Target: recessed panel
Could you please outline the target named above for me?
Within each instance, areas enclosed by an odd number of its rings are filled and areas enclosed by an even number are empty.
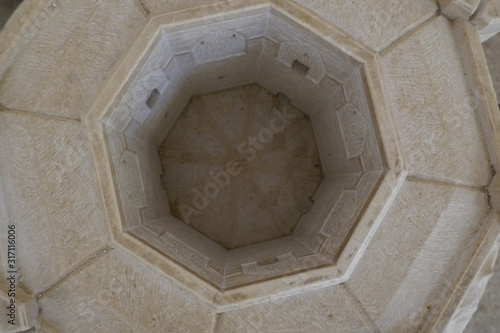
[[[345,280],[348,266],[355,264],[352,256],[366,247],[360,246],[370,234],[371,222],[363,216],[386,174],[375,108],[368,88],[380,83],[379,79],[365,76],[363,65],[342,51],[349,49],[354,55],[359,48],[342,32],[321,26],[330,32],[323,38],[310,30],[314,17],[302,26],[300,18],[290,16],[276,4],[251,7],[243,9],[229,13],[207,7],[192,9],[193,13],[179,12],[175,19],[167,15],[152,19],[150,24],[157,27],[144,33],[132,48],[137,57],[134,70],[122,67],[134,61],[120,63],[119,74],[111,77],[106,96],[115,96],[102,120],[107,156],[97,160],[109,162],[113,185],[103,189],[110,198],[117,196],[119,226],[112,228],[117,241],[182,283],[203,293],[218,292],[207,298],[214,302],[240,302],[238,297],[249,298],[275,293],[274,287],[287,290],[323,281],[334,284]],[[253,294],[241,292],[254,284],[267,287]],[[303,19],[308,14],[288,3],[286,7]],[[365,64],[372,64],[369,50],[364,50],[359,58],[367,57]],[[379,201],[372,212],[383,206]],[[280,279],[294,282],[283,284]]]
[[[159,152],[163,170],[162,183],[168,194],[172,213],[179,219],[229,249],[280,238],[291,234],[301,215],[308,211],[312,205],[312,198],[322,178],[322,172],[311,124],[307,116],[275,95],[257,85],[250,85],[193,98],[166,139]]]

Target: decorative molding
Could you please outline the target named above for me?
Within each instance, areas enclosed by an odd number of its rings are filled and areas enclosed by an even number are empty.
[[[481,43],[497,34],[500,30],[500,0],[485,0],[482,8],[478,9],[477,14],[471,21],[472,23],[476,25],[479,31]]]
[[[444,15],[453,20],[460,19],[466,20],[472,22],[477,28],[480,36],[481,42],[483,42],[500,32],[500,0],[439,0],[440,7]]]
[[[192,55],[196,64],[201,64],[209,62],[228,58],[245,54],[246,48],[246,40],[244,36],[236,32],[227,30],[219,30],[206,36],[195,44],[195,45],[192,49]]]
[[[444,333],[456,333],[463,332],[469,322],[477,310],[479,304],[488,282],[494,272],[494,268],[500,247],[500,243],[496,242],[490,251],[477,275],[471,283],[467,292],[446,327]]]
[[[474,13],[480,4],[482,0],[439,0],[439,4],[444,15],[453,20],[461,18],[462,19],[469,19]]]
[[[292,67],[295,61],[298,61],[299,63],[308,67],[307,73],[304,75],[312,81],[318,84],[326,74],[326,69],[322,58],[318,50],[309,44],[301,42],[282,42],[279,47],[276,58],[280,61]]]
[[[142,124],[151,110],[146,103],[153,90],[156,90],[161,93],[164,91],[169,82],[165,73],[161,69],[157,69],[146,74],[139,79],[130,92],[129,107],[131,110],[132,117],[137,121]]]
[[[350,221],[353,217],[356,212],[358,204],[358,196],[356,190],[344,190],[341,195],[334,207],[331,213],[327,219],[320,232],[322,234],[327,237],[334,235],[335,227],[338,225],[344,225]]]
[[[176,258],[182,259],[183,262],[188,263],[192,263],[197,266],[204,267],[208,267],[210,259],[184,243],[179,241],[166,232],[160,238],[162,242],[165,247],[165,251],[168,255],[172,255],[175,259]]]
[[[295,257],[291,252],[287,254],[281,255],[276,257],[274,262],[267,264],[260,264],[256,262],[241,264],[242,270],[244,274],[257,275],[271,275],[283,272],[290,269],[297,259]]]
[[[128,196],[134,204],[136,208],[140,208],[147,207],[147,203],[144,184],[142,178],[140,167],[139,159],[137,154],[129,151],[125,151],[122,155],[120,162],[119,171],[120,179],[123,185],[125,191]]]
[[[362,153],[365,145],[366,137],[366,130],[367,122],[363,114],[354,106],[350,104],[346,104],[342,109],[337,112],[338,116],[348,158],[352,158],[360,156]]]

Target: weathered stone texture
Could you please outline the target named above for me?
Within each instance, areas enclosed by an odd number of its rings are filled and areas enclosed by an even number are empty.
[[[437,3],[433,0],[425,0],[417,1],[405,0],[360,1],[337,0],[333,1],[327,0],[294,0],[326,20],[337,26],[374,49],[380,51],[409,31],[410,31],[434,15],[437,10]]]
[[[381,50],[397,39],[429,18],[437,11],[437,3],[433,0],[409,1],[411,0],[397,1],[393,0],[389,1],[367,1],[363,2],[340,0],[294,0],[299,4],[360,40],[376,50]],[[187,1],[179,0],[166,2],[159,0],[142,0],[146,8],[153,14],[178,10],[203,5],[214,2],[209,0],[191,0]]]
[[[370,328],[363,318],[362,314],[342,284],[334,287],[323,289],[284,299],[265,303],[255,306],[221,314],[215,331],[216,333],[243,332],[326,332],[349,332],[366,333],[371,332]]]
[[[123,249],[117,247],[102,255],[81,271],[75,274],[41,298],[39,302],[42,309],[41,319],[51,325],[60,332],[104,332],[149,332],[153,333],[170,332],[211,332],[215,314],[190,293],[181,290],[162,275]]]
[[[211,0],[168,1],[152,0],[34,0],[23,4],[0,38],[0,100],[0,245],[4,249],[7,224],[17,224],[18,266],[29,293],[31,326],[39,304],[41,332],[211,332],[423,332],[445,326],[461,301],[467,307],[457,322],[460,328],[476,303],[465,290],[475,279],[490,273],[483,265],[499,229],[492,227],[500,190],[489,184],[498,160],[496,107],[479,45],[479,38],[470,22],[437,15],[437,0],[368,1],[324,0],[273,1],[272,5],[258,0],[229,0],[195,10],[156,17],[152,16],[216,2]],[[166,131],[152,131],[156,126],[170,130],[190,97],[255,81],[260,78],[310,115],[323,167],[328,164],[334,170],[314,199],[316,206],[329,203],[323,211],[311,210],[314,226],[302,223],[294,232],[302,233],[299,246],[283,239],[267,247],[259,243],[246,251],[227,253],[209,246],[188,225],[172,226],[166,197],[160,183],[161,169],[156,153]],[[479,329],[476,322],[490,320],[500,300],[488,294],[468,330]],[[452,3],[469,14],[479,0],[439,1],[440,5]],[[301,261],[312,247],[332,262]],[[244,131],[231,116],[217,126],[230,128],[236,137]],[[189,268],[192,263],[222,280],[200,280],[200,271]],[[194,246],[181,248],[169,231]],[[264,162],[268,168],[285,159],[274,156]],[[477,19],[494,18],[491,0],[487,11]],[[5,255],[0,253],[0,271],[5,271]],[[226,8],[232,9],[232,23],[226,21]],[[240,68],[244,54],[251,59]],[[37,304],[32,295],[42,292]],[[313,13],[311,17],[293,2]],[[317,92],[325,93],[323,101],[317,98]],[[334,29],[322,19],[343,30]],[[192,134],[193,143],[201,137]],[[110,241],[114,249],[104,247]]]
[[[446,333],[462,332],[471,333],[494,332],[500,323],[498,316],[500,309],[500,260],[497,260],[500,243],[492,248],[481,269],[466,294],[460,305],[460,309],[455,313],[447,327]]]
[[[405,183],[398,196],[350,279],[347,283],[383,332],[410,332],[425,324],[426,320],[431,320],[454,286],[453,282],[462,274],[462,270],[475,249],[475,245],[480,235],[481,223],[487,216],[488,208],[484,194],[478,190],[456,188],[413,180]],[[399,265],[392,265],[395,261]]]
[[[23,38],[7,47],[15,49],[16,56],[7,63],[3,63],[0,72],[2,76],[0,83],[0,103],[11,109],[31,111],[76,118],[84,112],[105,79],[122,53],[145,23],[145,14],[136,1],[128,0],[118,2],[107,0],[98,1],[92,0],[78,0],[78,6],[71,0],[47,1],[47,6],[42,9],[30,28],[20,32]],[[23,49],[16,48],[29,41]]]
[[[0,115],[0,177],[1,195],[4,201],[6,220],[1,225],[3,235],[7,232],[7,223],[16,225],[18,266],[28,287],[37,293],[54,283],[69,270],[106,243],[106,228],[103,222],[104,216],[98,188],[91,163],[90,146],[86,140],[79,122],[53,119],[22,113],[3,111]]]
[[[402,146],[410,174],[418,177],[477,187],[487,185],[491,177],[488,154],[482,131],[463,72],[458,50],[448,21],[444,18],[437,18],[389,50],[382,58],[385,81],[395,117]]]

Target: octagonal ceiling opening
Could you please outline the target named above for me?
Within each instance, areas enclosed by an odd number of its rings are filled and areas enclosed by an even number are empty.
[[[195,97],[191,100],[159,149],[160,160],[162,167],[162,184],[168,197],[171,214],[227,249],[234,249],[291,235],[301,216],[311,209],[313,196],[322,178],[321,165],[311,124],[308,116],[291,105],[285,96],[274,94],[255,84],[251,84]]]
[[[384,174],[384,164],[362,64],[274,7],[259,7],[224,15],[219,14],[166,26],[161,29],[113,105],[111,112],[103,118],[122,220],[122,230],[190,271],[219,290],[227,290],[309,270],[334,265]],[[239,146],[245,143],[245,125],[252,123],[251,129],[257,138],[273,115],[287,123],[286,114],[293,114],[297,124],[303,124],[304,130],[298,144],[308,152],[306,158],[287,155],[293,146],[293,136],[273,135],[263,141],[273,140],[275,147],[259,167],[282,161],[289,163],[291,158],[297,158],[297,165],[306,166],[306,172],[311,178],[303,188],[295,184],[294,172],[280,178],[263,174],[262,183],[275,185],[265,192],[273,197],[267,198],[254,194],[242,217],[274,201],[276,207],[267,218],[271,219],[283,209],[294,212],[285,229],[264,236],[255,231],[250,238],[243,232],[236,242],[231,242],[231,233],[223,230],[224,239],[216,234],[227,224],[230,213],[207,215],[213,225],[205,225],[212,233],[179,217],[197,218],[210,205],[215,213],[225,208],[212,204],[204,191],[207,179],[214,180],[224,164],[228,175],[231,168],[248,168],[249,156],[236,156]],[[197,112],[218,114],[209,139],[187,132],[207,125],[212,120],[202,117],[189,121],[182,119]],[[214,169],[208,163],[203,167],[193,159],[194,154],[205,154],[211,139],[214,146],[210,148],[220,164]],[[212,131],[219,126],[244,140],[226,142],[220,137],[224,131]],[[289,184],[299,195],[287,202],[287,188],[280,188],[282,184]],[[197,189],[210,203],[196,206],[194,199]],[[167,166],[176,159],[185,161],[172,173]],[[222,143],[233,154],[216,156]],[[261,230],[275,226],[274,222],[259,221]],[[195,107],[200,108],[200,101],[204,101],[205,112],[189,110]],[[193,194],[180,201],[186,191]],[[203,157],[213,162],[213,155]],[[230,181],[238,182],[236,174]],[[226,189],[222,185],[217,195]],[[187,151],[196,147],[202,150]],[[242,106],[245,112],[238,114]]]

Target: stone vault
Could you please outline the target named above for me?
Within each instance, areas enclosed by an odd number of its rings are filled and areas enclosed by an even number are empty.
[[[479,41],[496,31],[498,1],[375,0],[361,3],[338,0],[172,0],[115,0],[53,1],[24,1],[0,35],[0,134],[0,235],[0,246],[6,248],[8,225],[16,225],[18,239],[19,325],[8,332],[34,328],[43,332],[252,332],[256,331],[359,332],[457,332],[463,327],[484,284],[498,247],[494,246],[500,232],[498,106]],[[0,304],[9,303],[8,289],[0,284]],[[7,274],[5,253],[0,250],[0,270]]]
[[[104,186],[116,212],[110,222],[117,241],[180,281],[210,300],[217,293],[216,304],[222,305],[292,292],[320,284],[334,284],[344,281],[350,274],[378,223],[384,202],[391,199],[384,187],[397,187],[398,179],[389,167],[399,158],[384,145],[394,145],[391,119],[385,120],[383,100],[375,103],[372,95],[381,93],[377,58],[358,43],[331,27],[310,24],[305,13],[291,5],[281,6],[262,3],[221,10],[217,5],[187,12],[185,17],[160,16],[152,20],[128,54],[99,98],[106,106],[97,113],[91,113],[100,138],[94,151],[100,170],[111,170]],[[253,170],[250,176],[235,174],[243,169]],[[259,145],[269,144],[267,156]],[[184,273],[171,274],[168,266]]]

